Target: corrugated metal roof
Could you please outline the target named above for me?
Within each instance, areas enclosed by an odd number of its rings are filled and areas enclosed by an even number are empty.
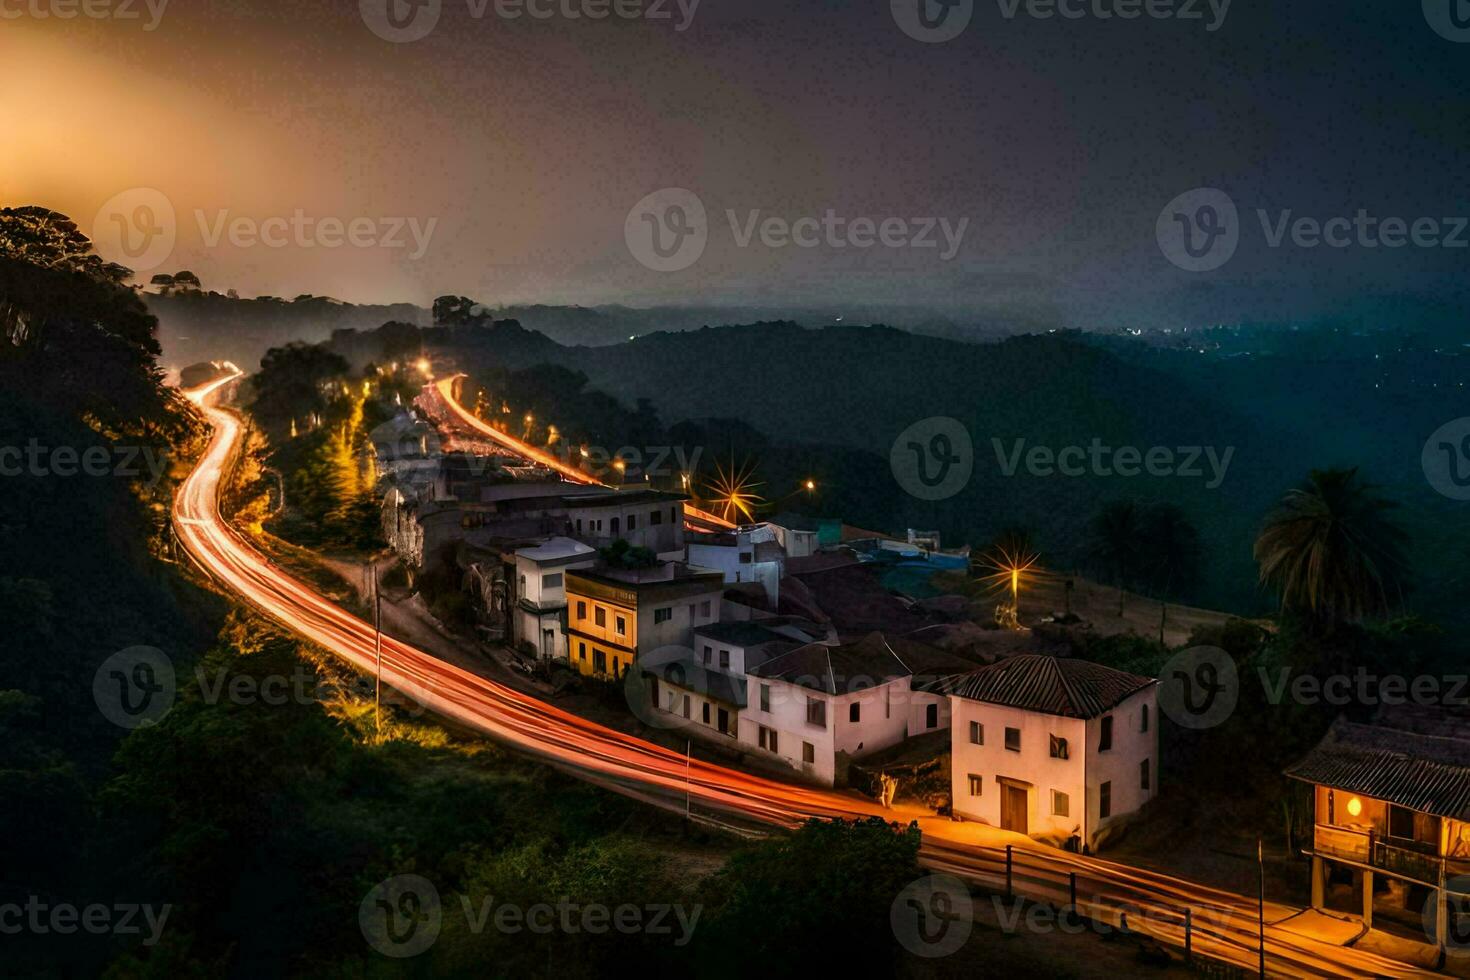
[[[1131,695],[1156,682],[1151,678],[1121,671],[1090,661],[1039,654],[1024,654],[1007,658],[963,676],[947,688],[948,693],[964,698],[1061,716],[1088,719],[1103,714]]]
[[[1339,718],[1314,750],[1284,773],[1289,777],[1373,797],[1433,815],[1461,820],[1470,820],[1470,739],[1418,733],[1375,725],[1356,724]]]

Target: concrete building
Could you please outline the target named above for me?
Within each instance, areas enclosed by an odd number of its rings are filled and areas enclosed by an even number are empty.
[[[685,532],[688,561],[692,564],[721,571],[727,584],[754,583],[762,587],[773,610],[779,606],[780,580],[784,574],[785,556],[774,528],[767,524],[757,524],[717,533]]]
[[[1462,949],[1470,928],[1470,711],[1409,705],[1382,708],[1372,724],[1358,724],[1339,719],[1308,755],[1285,772],[1288,777],[1312,786],[1315,828],[1305,850],[1311,857],[1311,904],[1315,908],[1360,918],[1366,927],[1397,927],[1418,938],[1430,933],[1432,941]]]
[[[565,496],[563,503],[567,525],[566,534],[599,548],[607,546],[618,540],[626,540],[631,546],[647,548],[660,556],[668,556],[680,551],[684,544],[684,495],[647,489],[609,490],[596,488]]]
[[[650,568],[628,569],[605,566],[567,570],[565,584],[568,615],[567,632],[571,665],[584,675],[618,680],[640,658],[676,647],[689,649],[694,629],[714,623],[718,619],[723,578],[719,572],[690,566],[681,562],[662,561]]]
[[[947,698],[930,683],[974,666],[936,650],[921,654],[922,646],[872,633],[854,642],[842,644],[810,643],[773,657],[747,669],[746,705],[739,717],[739,739],[748,749],[785,763],[815,781],[829,786],[845,781],[847,762],[882,750],[910,736],[941,729],[948,724]],[[931,662],[920,664],[922,655]]]
[[[539,660],[567,659],[566,627],[567,615],[565,576],[569,570],[590,568],[596,561],[596,549],[566,537],[556,536],[534,546],[517,549],[514,553],[515,569],[515,626],[512,639],[522,651],[533,652]]]
[[[1087,660],[1023,653],[984,667],[948,686],[951,705],[951,771],[954,814],[1028,835],[1055,838],[1096,849],[1106,831],[1150,801],[1158,791],[1158,755],[1157,682],[1152,678],[1126,673]]]

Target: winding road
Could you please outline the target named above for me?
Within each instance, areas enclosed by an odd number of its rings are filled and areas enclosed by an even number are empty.
[[[1079,906],[1095,918],[1113,922],[1118,906],[1128,906],[1130,928],[1181,949],[1185,908],[1191,913],[1194,952],[1254,970],[1257,956],[1256,900],[1163,874],[1055,850],[991,828],[884,808],[856,794],[799,786],[708,763],[597,724],[437,658],[385,635],[382,639],[382,681],[416,702],[509,746],[597,784],[660,807],[682,812],[687,805],[705,813],[790,828],[812,817],[918,817],[923,834],[921,863],[996,892],[1005,886],[1007,844],[1014,858],[1011,879],[1016,894],[1063,905],[1068,899],[1068,874],[1077,874]],[[215,428],[208,449],[176,494],[172,515],[178,540],[206,574],[260,612],[370,674],[376,667],[373,626],[345,611],[272,564],[222,518],[217,505],[221,482],[240,444],[242,425],[235,415],[212,405],[213,396],[243,376],[238,372],[185,392]],[[1291,931],[1300,909],[1267,904],[1268,965],[1272,976],[1431,976],[1409,965]]]

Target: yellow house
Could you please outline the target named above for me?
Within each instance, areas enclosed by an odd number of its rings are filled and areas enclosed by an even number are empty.
[[[663,562],[649,569],[598,568],[568,570],[565,584],[568,620],[568,654],[571,665],[582,675],[619,680],[641,654],[660,648],[690,647],[693,628],[718,621],[724,584],[722,573],[677,562]]]

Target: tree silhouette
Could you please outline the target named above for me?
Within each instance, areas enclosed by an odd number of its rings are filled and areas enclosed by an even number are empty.
[[[1269,515],[1253,547],[1262,583],[1279,591],[1282,606],[1330,629],[1342,621],[1359,621],[1369,615],[1386,613],[1405,588],[1406,563],[1403,550],[1408,536],[1389,516],[1397,504],[1376,494],[1373,487],[1359,479],[1357,468],[1313,470],[1304,484],[1288,491]]]

